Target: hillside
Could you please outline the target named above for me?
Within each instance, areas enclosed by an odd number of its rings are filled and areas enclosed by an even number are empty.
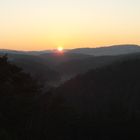
[[[49,84],[56,84],[57,79],[58,81],[60,80],[60,76],[58,72],[50,68],[49,65],[46,60],[43,59],[37,56],[32,55],[18,54],[8,54],[9,61],[13,63],[22,68],[23,68],[24,71],[29,73],[35,78],[44,83]]]
[[[99,139],[104,139],[105,137],[109,139],[126,139],[133,135],[133,137],[138,135],[139,126],[140,122],[140,102],[139,104],[140,96],[140,85],[139,87],[140,79],[140,59],[134,59],[132,60],[115,63],[106,67],[93,70],[83,75],[78,76],[65,83],[54,91],[54,99],[57,100],[53,103],[53,107],[56,103],[55,109],[55,116],[56,122],[54,123],[54,127],[59,128],[57,121],[62,124],[62,132],[66,132],[71,131],[73,135],[69,134],[73,139],[73,136],[79,139],[88,139],[92,138]],[[80,133],[80,136],[75,134]],[[65,133],[61,134],[65,136]]]
[[[54,52],[56,53],[47,53],[42,51],[37,53],[36,51],[32,53],[36,53],[38,55],[33,55],[31,52],[30,55],[29,55],[25,53],[22,54],[21,52],[12,51],[8,51],[9,60],[14,63],[23,68],[25,71],[30,73],[35,77],[43,82],[48,82],[52,85],[58,85],[70,79],[79,74],[82,74],[88,72],[89,70],[99,68],[113,63],[118,61],[129,60],[135,58],[140,58],[140,52],[127,54],[117,55],[110,55],[96,56],[83,54],[79,53],[65,52],[61,54]],[[109,48],[97,48],[100,50],[105,49],[118,49],[123,47],[121,46],[113,46]],[[139,47],[137,46],[129,46],[130,48],[134,48],[130,50],[135,50],[135,48],[139,49]],[[128,46],[123,46],[125,52],[126,51],[127,51]],[[1,50],[0,54],[5,54]],[[94,48],[90,50],[93,51],[91,50],[96,50],[96,48]],[[86,53],[86,51],[82,50]]]
[[[0,63],[1,67],[0,72],[1,82],[0,86],[1,92],[1,103],[0,122],[1,120],[0,135],[1,139],[9,137],[11,139],[21,139],[31,138],[35,140],[40,140],[38,139],[47,140],[60,139],[65,140],[69,139],[78,140],[92,140],[90,139],[101,140],[108,139],[110,140],[127,139],[131,136],[138,138],[139,134],[140,118],[140,102],[139,104],[140,96],[140,54],[135,54],[119,61],[115,61],[111,64],[93,69],[66,82],[59,87],[55,88],[45,87],[48,89],[46,93],[42,92],[42,86],[30,76],[30,74],[25,73],[22,69],[13,64],[7,61],[8,57],[0,57]],[[9,59],[18,60],[17,64],[22,62],[27,62],[26,67],[34,71],[34,69],[38,69],[31,64],[41,66],[38,58],[36,62],[33,56],[23,57],[15,55]],[[113,60],[109,56],[108,60]],[[40,68],[39,71],[43,72]]]
[[[81,60],[81,61],[87,58],[89,58],[93,56],[82,54],[78,54],[65,52],[61,54],[57,53],[45,53],[38,56],[44,59],[50,64],[50,66],[54,67],[61,64],[66,62],[67,64],[68,61],[72,61]]]
[[[69,79],[79,74],[82,74],[88,72],[90,70],[100,68],[111,64],[116,62],[120,62],[125,60],[129,60],[137,58],[140,58],[140,53],[136,53],[132,54],[121,55],[113,56],[96,56],[90,57],[80,60],[72,60],[65,62],[62,63],[57,66],[57,70],[61,75],[61,76],[64,81]]]
[[[120,45],[104,46],[100,46],[96,48],[84,48],[68,49],[64,50],[64,52],[71,55],[72,54],[79,54],[79,56],[83,54],[84,55],[92,55],[96,56],[113,55],[119,55],[135,53],[139,53],[140,51],[140,47],[139,45],[129,44],[124,44]],[[41,56],[49,58],[50,60],[54,60],[52,58],[52,56],[54,57],[54,55],[51,54],[56,54],[53,52],[57,52],[54,50],[49,50],[33,51],[22,51],[12,50],[4,49],[0,49],[0,54],[2,53],[19,54],[36,55],[41,55]]]
[[[119,61],[128,60],[136,58],[140,58],[140,53],[136,53],[123,55],[111,56],[95,56],[79,54],[66,53],[62,54],[52,53],[48,53],[37,55],[17,54],[9,53],[8,55],[10,61],[22,67],[26,71],[32,73],[32,74],[47,80],[47,76],[51,80],[57,80],[57,78],[55,79],[56,75],[62,78],[64,81],[69,79],[79,74],[85,73],[92,69],[94,69],[102,67],[113,63]],[[45,73],[49,73],[49,75],[45,75],[47,74]]]
[[[73,53],[83,54],[90,55],[98,56],[109,55],[118,55],[127,54],[136,53],[140,52],[140,46],[136,45],[115,45],[111,46],[94,48],[79,48],[71,50],[68,52]]]

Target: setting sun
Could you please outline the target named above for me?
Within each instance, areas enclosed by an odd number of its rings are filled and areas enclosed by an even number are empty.
[[[64,52],[62,51],[64,50],[62,46],[60,46],[56,49],[60,52]]]

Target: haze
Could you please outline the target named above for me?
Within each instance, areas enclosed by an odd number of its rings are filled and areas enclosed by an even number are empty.
[[[140,36],[140,0],[11,0],[0,0],[0,48],[14,49],[21,50],[36,50],[53,49],[59,46],[63,46],[65,49],[70,48],[93,47],[110,45],[117,44],[140,44],[139,38]]]

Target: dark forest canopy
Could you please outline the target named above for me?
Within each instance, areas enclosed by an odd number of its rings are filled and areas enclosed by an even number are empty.
[[[7,140],[13,140],[20,139],[20,134],[23,138],[23,135],[27,135],[26,129],[30,129],[31,122],[32,118],[31,118],[35,101],[36,98],[40,96],[38,95],[41,94],[41,85],[39,85],[37,81],[36,81],[28,74],[23,72],[23,70],[15,65],[8,62],[8,59],[6,55],[2,56],[0,56],[0,125],[1,123],[0,130],[0,139]]]
[[[89,140],[93,139],[98,140],[111,139],[129,139],[131,134],[133,139],[138,138],[140,121],[140,102],[139,104],[140,96],[140,59],[138,58],[120,62],[116,62],[110,65],[95,69],[88,72],[86,74],[82,74],[66,82],[59,87],[42,94],[40,85],[31,76],[15,65],[9,62],[7,56],[0,56],[0,124],[1,122],[0,131],[0,139],[5,140],[54,140],[58,139],[65,140]]]
[[[15,65],[9,62],[8,63],[8,59],[7,55],[5,55],[0,57],[0,87],[1,93],[6,94],[13,95],[11,94],[16,94],[24,96],[32,96],[36,93],[39,92],[39,87],[36,81],[28,74],[24,72],[23,71],[20,67],[18,67]]]
[[[65,83],[60,87],[55,90],[55,96],[61,96],[65,101],[66,106],[69,106],[74,109],[76,115],[78,119],[74,117],[71,122],[71,126],[76,121],[76,127],[79,127],[79,129],[74,131],[79,131],[81,139],[86,138],[90,139],[91,138],[96,137],[96,134],[101,136],[98,137],[103,140],[105,136],[106,137],[112,139],[124,138],[128,139],[129,135],[125,133],[130,133],[131,135],[135,134],[139,131],[140,117],[140,101],[139,103],[140,97],[140,59],[134,59],[116,63],[102,68],[92,70],[84,75],[80,75],[72,79]],[[116,135],[119,137],[114,137]]]

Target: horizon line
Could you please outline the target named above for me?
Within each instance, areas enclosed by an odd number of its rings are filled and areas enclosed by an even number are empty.
[[[103,46],[91,47],[83,47],[69,48],[65,49],[64,47],[64,51],[67,50],[81,49],[87,49],[85,48],[90,49],[102,48],[106,48],[118,46],[128,46],[126,45],[131,46],[139,46],[140,48],[140,45],[136,44],[116,44],[112,45],[107,45]],[[26,52],[35,52],[48,51],[56,51],[57,49],[58,48],[52,49],[48,49],[34,50],[29,50],[15,49],[1,48],[0,49],[1,52],[2,50],[5,51],[15,51],[19,52],[17,51]]]

